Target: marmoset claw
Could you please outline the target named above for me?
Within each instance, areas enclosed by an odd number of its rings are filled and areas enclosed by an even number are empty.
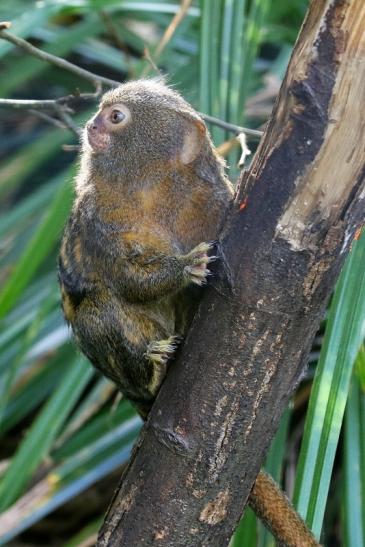
[[[145,356],[154,363],[159,364],[165,364],[172,356],[175,352],[181,337],[174,335],[164,340],[159,340],[151,342],[148,346],[146,351]]]
[[[214,243],[209,243],[203,242],[194,248],[188,255],[191,260],[191,265],[185,266],[185,271],[188,275],[191,282],[199,286],[204,285],[207,281],[207,277],[212,274],[206,266],[217,258],[216,256],[208,256],[208,252],[214,247]]]

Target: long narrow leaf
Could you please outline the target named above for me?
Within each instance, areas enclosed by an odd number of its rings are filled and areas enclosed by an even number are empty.
[[[92,369],[84,358],[70,364],[68,371],[66,367],[64,379],[55,392],[41,411],[14,457],[9,468],[0,484],[0,509],[4,510],[17,498],[30,480],[31,476],[48,452],[56,436],[93,373]]]
[[[365,492],[365,480],[364,460],[365,454],[363,454],[365,434],[365,427],[362,400],[365,396],[361,391],[358,379],[354,375],[352,379],[351,386],[347,403],[344,424],[344,495],[343,511],[344,529],[344,545],[347,547],[365,547],[365,522],[363,519],[364,514]]]
[[[353,365],[365,332],[365,232],[359,241],[355,242],[340,277],[330,309],[325,336],[310,400],[303,441],[300,453],[294,499],[297,509],[307,522],[317,537],[320,535],[333,465],[347,397]]]
[[[59,11],[60,7],[60,3],[38,2],[32,8],[25,11],[22,15],[11,21],[12,25],[11,31],[18,36],[23,37],[27,37],[31,32],[34,26],[43,24],[49,17]],[[8,42],[1,40],[0,43],[0,58],[4,56],[8,51],[14,48],[14,46]]]
[[[61,382],[65,372],[65,364],[70,358],[71,353],[70,347],[66,347],[63,351],[59,351],[54,357],[47,362],[47,366],[40,370],[38,374],[31,376],[31,378],[13,394],[10,400],[4,410],[3,418],[1,423],[0,434],[3,434],[16,425],[30,413],[51,394]]]
[[[10,394],[13,383],[16,377],[17,372],[20,367],[21,366],[25,356],[35,339],[50,309],[54,307],[54,302],[50,297],[40,309],[36,317],[27,330],[21,341],[21,347],[15,358],[9,363],[1,382],[0,387],[0,430],[4,410]]]
[[[40,265],[47,256],[52,247],[60,236],[66,218],[70,209],[73,193],[70,181],[74,172],[74,167],[68,173],[66,183],[60,188],[37,230],[24,252],[21,258],[17,263],[13,272],[0,293],[0,320],[10,310],[17,299],[34,275]]]
[[[230,543],[230,547],[244,547],[253,546],[257,545],[257,521],[256,516],[252,510],[248,506],[234,534]]]

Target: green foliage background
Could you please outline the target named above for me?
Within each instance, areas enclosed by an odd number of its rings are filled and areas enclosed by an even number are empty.
[[[0,319],[0,511],[0,544],[12,542],[19,534],[25,543],[74,546],[93,542],[122,464],[126,461],[141,424],[129,403],[118,398],[112,385],[95,372],[73,346],[61,314],[56,269],[56,259],[60,236],[72,199],[72,181],[75,170],[75,154],[61,150],[62,144],[77,144],[72,133],[53,127],[27,111],[0,109]],[[258,126],[266,121],[307,6],[306,0],[274,2],[270,0],[196,0],[159,57],[154,57],[156,47],[179,7],[177,1],[70,0],[46,1],[1,0],[0,20],[12,20],[12,31],[44,49],[105,76],[121,80],[156,74],[144,54],[147,47],[150,57],[194,106],[206,113],[237,124]],[[313,347],[309,369],[281,423],[266,463],[270,472],[291,493],[300,512],[326,545],[365,546],[365,350],[361,349],[365,328],[365,236],[355,243],[340,280],[327,317]],[[0,96],[12,98],[55,98],[76,91],[92,91],[89,84],[73,75],[24,54],[5,41],[0,41]],[[233,547],[273,545],[273,540],[248,510],[231,542]],[[231,178],[237,177],[237,150],[233,147],[228,156]],[[217,146],[232,136],[214,126],[211,133]],[[76,113],[76,119],[81,125],[94,108],[89,106]]]

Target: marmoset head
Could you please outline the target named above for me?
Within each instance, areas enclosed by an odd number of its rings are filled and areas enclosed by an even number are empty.
[[[84,150],[89,151],[92,164],[107,166],[109,171],[122,173],[138,167],[155,164],[163,164],[167,166],[167,162],[180,162],[186,165],[192,163],[199,155],[206,141],[206,127],[200,116],[178,93],[159,81],[153,80],[139,80],[124,84],[107,92],[102,98],[98,112],[86,125],[84,140]]]

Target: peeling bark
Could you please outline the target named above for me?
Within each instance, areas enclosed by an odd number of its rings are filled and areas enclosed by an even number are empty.
[[[232,212],[222,238],[222,259],[212,286],[207,289],[188,337],[161,390],[123,480],[110,507],[97,545],[191,547],[198,546],[221,547],[228,544],[285,407],[306,363],[312,340],[357,227],[364,222],[365,188],[364,146],[365,142],[365,5],[363,0],[314,0],[311,6],[294,50],[272,118],[249,171],[242,176]]]

